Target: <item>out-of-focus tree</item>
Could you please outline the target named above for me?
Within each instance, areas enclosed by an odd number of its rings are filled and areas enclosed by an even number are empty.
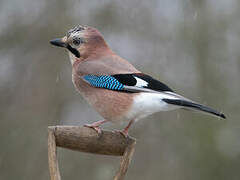
[[[83,0],[57,1],[4,0],[0,2],[0,132],[0,179],[48,179],[47,152],[47,125],[63,124],[80,125],[102,119],[82,98],[75,90],[71,82],[71,69],[67,53],[48,44],[49,40],[64,35],[67,30],[78,24],[84,24],[93,26],[99,29],[112,49],[135,65],[139,69],[154,76],[169,85],[178,92],[192,99],[225,112],[229,120],[225,121],[219,121],[215,118],[183,111],[166,113],[159,113],[139,122],[131,129],[130,134],[138,139],[136,150],[132,163],[127,175],[127,179],[210,179],[227,179],[231,180],[239,179],[240,134],[239,109],[240,100],[239,96],[240,86],[239,80],[240,72],[240,21],[240,2],[236,0],[198,0],[194,1],[178,0],[170,1],[166,0],[152,1],[94,1]],[[91,155],[64,150],[59,150],[60,166],[64,179],[110,179],[112,173],[118,166],[118,161],[114,158]],[[104,128],[121,128],[118,126],[109,124]]]

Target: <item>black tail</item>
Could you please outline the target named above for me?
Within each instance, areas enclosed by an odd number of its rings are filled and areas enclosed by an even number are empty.
[[[209,113],[213,114],[220,117],[224,119],[226,119],[225,115],[224,114],[217,111],[213,109],[203,105],[192,102],[186,100],[174,99],[161,99],[165,102],[169,104],[176,105],[189,108],[192,109],[198,110]]]

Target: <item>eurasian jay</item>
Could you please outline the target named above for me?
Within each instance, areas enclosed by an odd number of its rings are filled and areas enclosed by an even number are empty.
[[[50,43],[56,46],[63,47],[68,50],[70,59],[72,66],[72,80],[74,85],[77,90],[95,109],[104,119],[104,120],[84,125],[87,127],[93,128],[99,133],[101,133],[100,125],[109,121],[113,122],[122,121],[127,121],[128,125],[120,132],[126,137],[128,134],[128,130],[131,125],[138,120],[160,111],[168,111],[178,109],[187,109],[200,111],[208,113],[225,119],[225,115],[209,107],[199,104],[176,93],[166,85],[150,76],[143,73],[138,70],[130,63],[113,52],[106,43],[102,35],[97,29],[86,26],[77,26],[67,32],[66,36],[62,38],[51,40]]]

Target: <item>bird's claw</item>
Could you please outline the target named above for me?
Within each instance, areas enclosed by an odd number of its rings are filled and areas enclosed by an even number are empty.
[[[122,130],[113,130],[114,133],[119,133],[126,138],[128,137],[128,131]]]
[[[84,127],[92,128],[93,129],[100,135],[102,134],[102,131],[100,127],[99,126],[95,126],[91,124],[85,124]]]

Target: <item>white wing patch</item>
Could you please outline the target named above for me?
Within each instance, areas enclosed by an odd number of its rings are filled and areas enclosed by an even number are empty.
[[[149,83],[139,78],[134,76],[134,77],[136,80],[137,81],[135,86],[140,87],[146,87],[148,84]]]

